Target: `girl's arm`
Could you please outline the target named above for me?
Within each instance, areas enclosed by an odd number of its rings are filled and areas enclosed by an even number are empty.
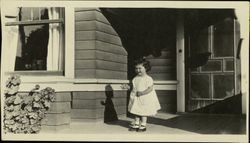
[[[153,85],[149,87],[145,90],[140,92],[138,90],[137,95],[137,96],[141,96],[149,93],[153,91]]]

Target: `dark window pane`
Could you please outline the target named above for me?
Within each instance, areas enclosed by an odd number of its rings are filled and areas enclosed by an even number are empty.
[[[199,53],[205,53],[209,51],[208,46],[208,29],[209,28],[205,29],[201,31],[199,31],[201,32],[195,35],[190,38],[190,47],[191,55]]]
[[[234,95],[234,76],[233,74],[231,75],[214,75],[214,98],[220,98],[229,97],[233,95]]]
[[[49,19],[48,14],[48,9],[46,8],[41,8],[43,7],[39,8],[25,7],[21,7],[23,8],[20,8],[19,17],[19,21],[27,21],[34,20],[45,19]]]
[[[231,19],[227,19],[215,25],[214,26],[214,43],[213,48],[214,56],[217,57],[225,57],[233,56],[234,54],[234,27],[233,20]]]
[[[222,62],[219,60],[215,60],[217,61],[214,60],[212,61],[208,61],[206,65],[202,66],[201,70],[202,68],[202,71],[222,71]]]
[[[198,72],[198,68],[191,68],[191,72]]]
[[[63,41],[63,33],[64,35],[62,24],[55,24],[49,28],[50,21],[48,20],[48,23],[42,23],[38,20],[64,18],[64,12],[63,8],[59,8],[35,7],[36,8],[30,7],[19,7],[18,20],[21,21],[26,21],[18,23],[17,21],[18,27],[18,36],[16,56],[15,67],[15,71],[38,70],[47,70],[47,66],[50,67],[48,70],[53,70],[57,68],[61,70],[63,66],[63,56],[64,52],[61,48],[64,46]],[[58,62],[55,60],[59,60],[59,66],[55,65],[47,65],[47,59],[51,63]],[[50,56],[48,58],[48,45],[50,42]],[[53,49],[59,47],[59,49],[53,51]],[[51,13],[49,18],[49,9]]]
[[[20,33],[19,40],[16,58],[15,70],[46,70],[47,54],[47,50],[49,35],[49,29],[48,25],[38,25],[36,26],[19,26],[19,35]]]
[[[19,19],[20,21],[31,20],[31,8],[21,8],[19,12]]]
[[[48,23],[43,25],[37,25],[29,26],[19,25],[19,39],[17,49],[15,68],[15,70],[46,70],[47,54],[47,50],[49,35],[49,27]],[[19,20],[22,21],[27,21],[36,20],[43,17],[44,19],[48,19],[48,9],[46,8],[39,8],[21,7],[19,13]],[[43,13],[40,11],[44,11]]]
[[[209,93],[210,85],[210,80],[209,75],[191,75],[191,97],[194,98],[207,98],[211,97],[209,95],[210,91]]]
[[[233,71],[234,69],[234,61],[232,60],[225,60],[225,71]]]

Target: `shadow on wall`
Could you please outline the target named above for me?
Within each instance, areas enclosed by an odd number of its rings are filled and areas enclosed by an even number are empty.
[[[113,89],[109,83],[105,88],[106,101],[105,99],[105,101],[101,101],[101,104],[105,106],[104,115],[104,123],[108,123],[113,121],[117,121],[118,119],[116,111],[114,107],[114,105],[112,99],[114,95],[113,94]]]

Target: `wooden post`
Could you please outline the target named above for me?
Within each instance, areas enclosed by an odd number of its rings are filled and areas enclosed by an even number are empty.
[[[176,50],[177,57],[176,55],[177,65],[177,82],[178,80],[177,89],[177,112],[185,112],[185,60],[184,53],[185,55],[184,42],[184,25],[182,11],[178,11],[178,13],[176,25],[176,48],[177,52]]]
[[[74,27],[75,21],[75,15],[74,8],[72,7],[66,7],[65,10],[65,25],[66,25],[71,28],[66,28],[65,31],[65,60],[65,77],[69,78],[73,78],[75,77],[74,72],[75,74],[74,68],[75,70],[75,58],[74,60],[75,54],[75,49],[73,48],[75,44],[75,25]]]
[[[248,113],[248,109],[246,106],[250,103],[248,103],[249,91],[249,53],[249,32],[248,34],[249,28],[249,23],[248,21],[249,19],[245,17],[249,17],[249,11],[247,5],[244,6],[246,7],[236,8],[235,10],[237,18],[240,24],[240,33],[241,31],[240,38],[244,39],[243,40],[241,46],[240,56],[241,60],[241,83],[242,101],[242,114],[246,114],[247,111]]]

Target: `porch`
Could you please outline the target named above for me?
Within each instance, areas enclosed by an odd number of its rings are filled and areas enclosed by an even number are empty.
[[[164,113],[160,112],[154,117],[149,117],[148,120],[147,131],[143,133],[137,133],[128,131],[128,124],[134,119],[123,116],[118,119],[120,120],[106,124],[102,121],[96,122],[89,122],[73,119],[71,121],[70,125],[61,126],[58,128],[54,128],[54,126],[44,126],[40,133],[41,134],[48,134],[52,133],[61,134],[68,134],[75,135],[82,134],[80,135],[89,134],[99,134],[97,135],[105,134],[114,136],[114,134],[124,134],[131,135],[140,134],[165,135],[172,135],[176,134],[181,135],[207,135],[211,134],[232,135],[240,135],[246,134],[246,119],[244,115],[212,114],[204,114],[192,113],[176,114]]]

